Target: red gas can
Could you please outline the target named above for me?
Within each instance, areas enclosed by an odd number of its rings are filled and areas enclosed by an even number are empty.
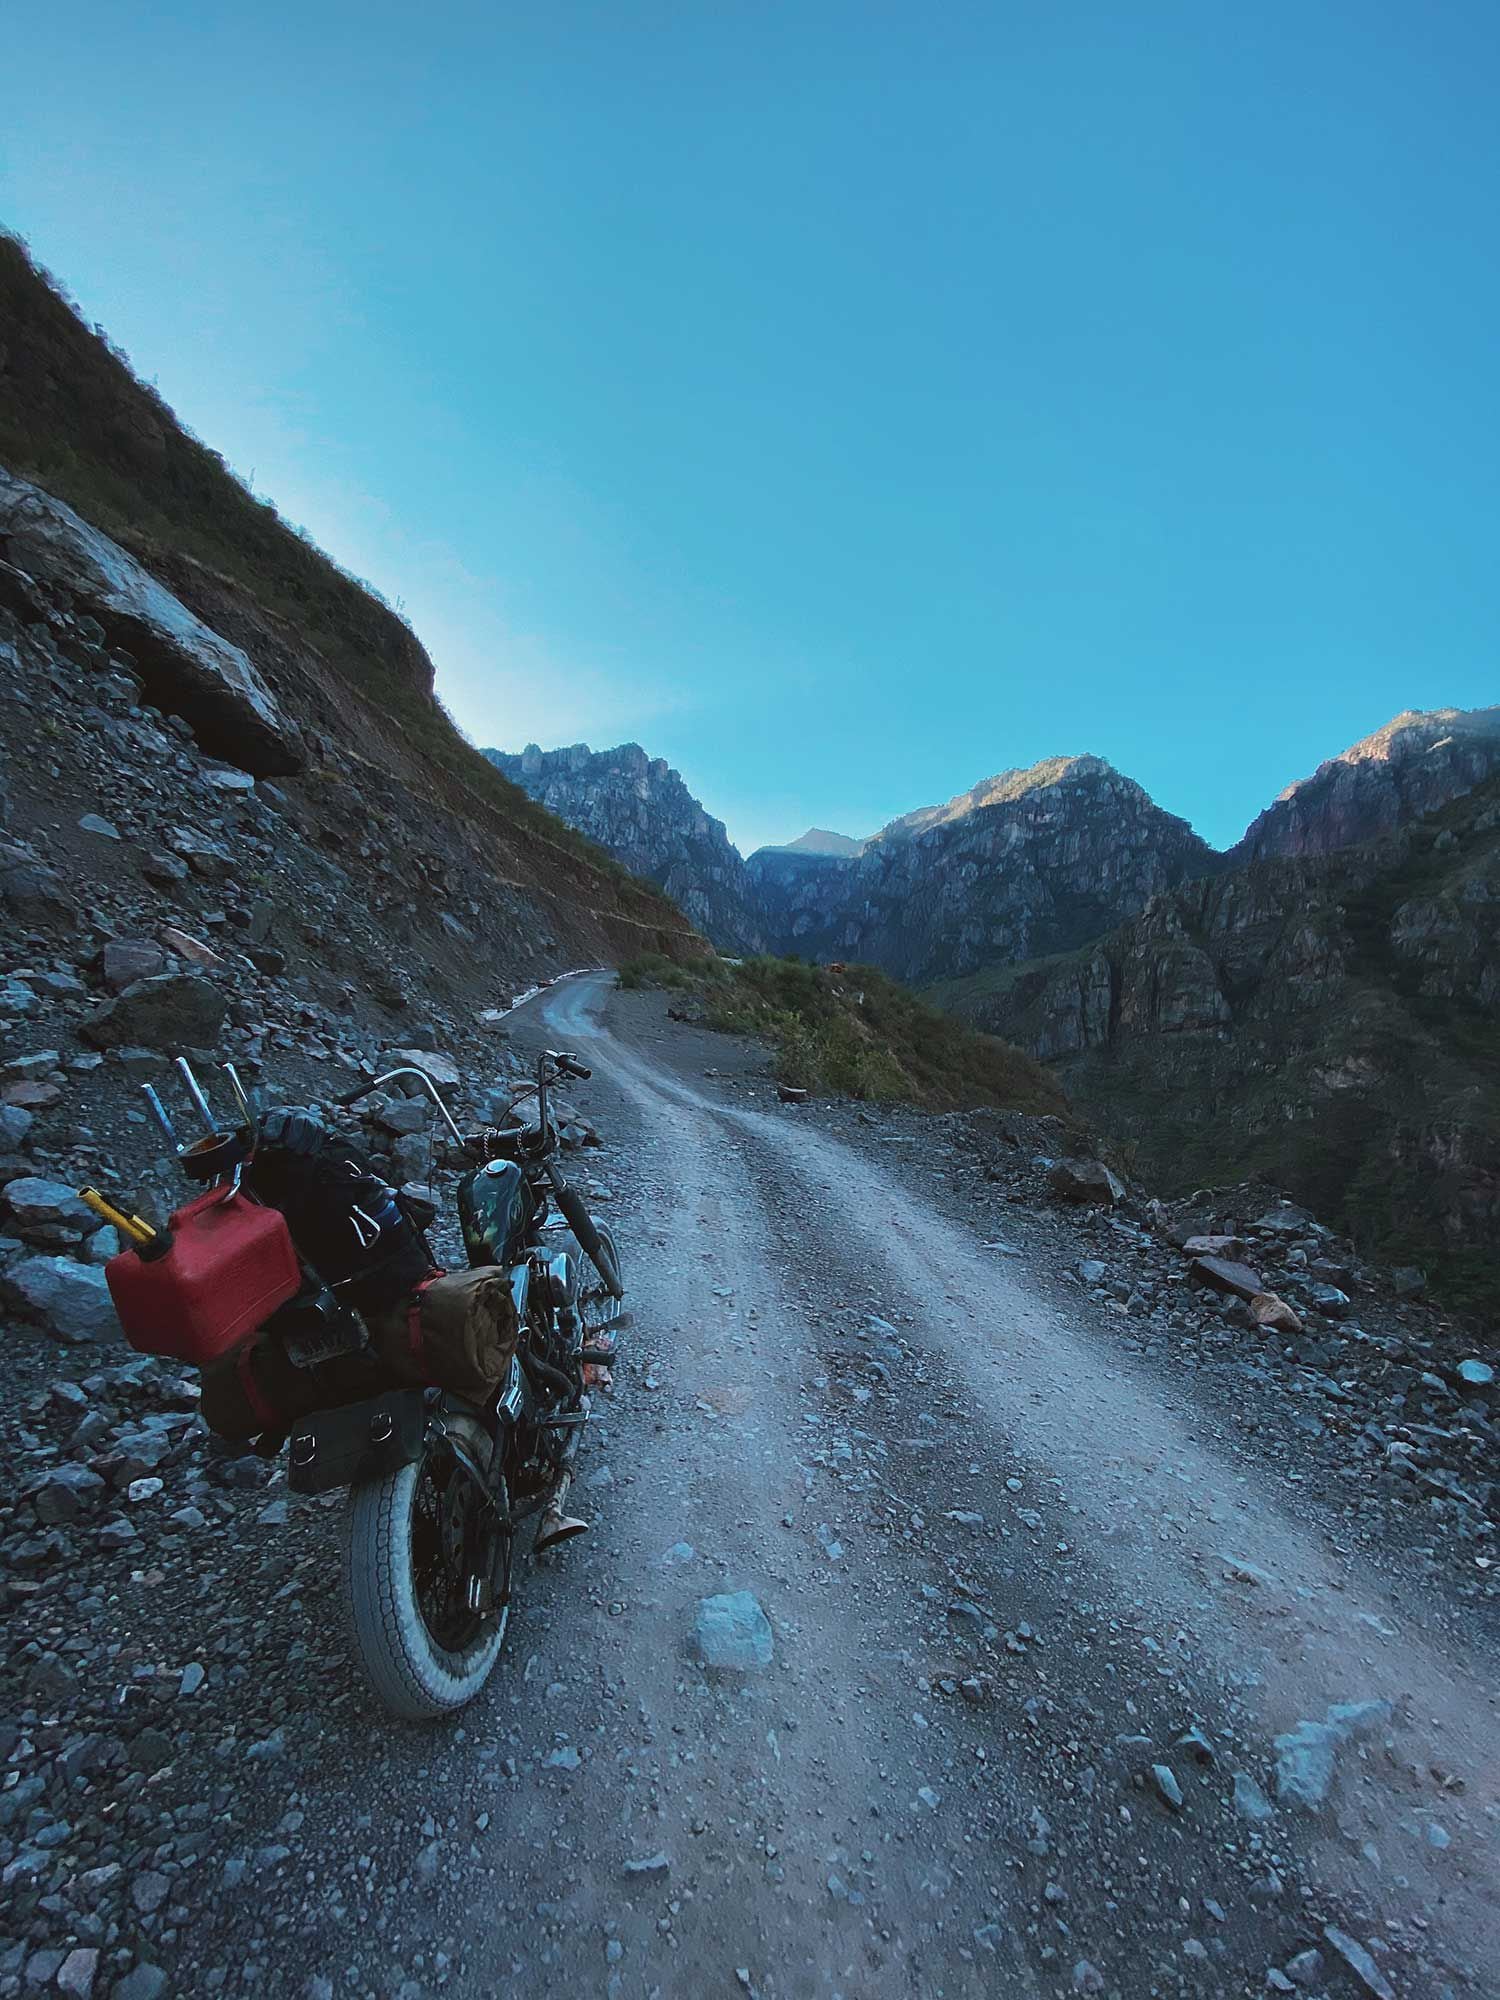
[[[303,1277],[283,1214],[221,1189],[211,1190],[171,1216],[171,1247],[153,1257],[127,1248],[105,1265],[111,1295],[129,1343],[139,1351],[172,1357],[199,1366],[219,1356],[252,1331],[300,1289]]]

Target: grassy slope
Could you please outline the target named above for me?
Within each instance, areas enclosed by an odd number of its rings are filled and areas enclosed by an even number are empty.
[[[408,757],[425,766],[454,800],[489,810],[534,845],[557,851],[599,878],[631,917],[669,929],[685,928],[673,905],[511,784],[468,744],[432,695],[433,665],[412,630],[369,586],[350,576],[233,474],[219,455],[191,435],[99,331],[89,329],[19,240],[0,231],[0,462],[66,501],[187,597],[194,565],[237,590],[369,707]]]
[[[851,966],[838,973],[798,960],[758,958],[734,964],[717,958],[687,967],[650,957],[627,964],[619,974],[622,986],[668,986],[701,995],[706,1026],[765,1039],[776,1049],[778,1078],[789,1085],[868,1100],[910,1101],[941,1110],[986,1104],[1036,1114],[1063,1114],[1065,1094],[1051,1073],[1008,1044],[936,1012],[903,987],[872,968]]]

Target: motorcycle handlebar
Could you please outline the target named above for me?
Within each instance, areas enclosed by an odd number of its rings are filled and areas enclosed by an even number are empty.
[[[436,1108],[454,1141],[460,1145],[465,1143],[464,1138],[431,1076],[425,1071],[413,1065],[404,1065],[365,1081],[350,1091],[333,1098],[332,1102],[343,1108],[348,1108],[365,1096],[399,1078],[412,1078],[421,1086]]]

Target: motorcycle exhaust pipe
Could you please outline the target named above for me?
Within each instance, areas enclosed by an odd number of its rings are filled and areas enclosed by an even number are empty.
[[[566,1515],[564,1509],[585,1424],[579,1424],[570,1433],[561,1459],[558,1477],[543,1510],[533,1545],[533,1554],[538,1556],[588,1531],[590,1523],[579,1518]],[[586,1397],[581,1402],[582,1413],[587,1417],[590,1403]]]

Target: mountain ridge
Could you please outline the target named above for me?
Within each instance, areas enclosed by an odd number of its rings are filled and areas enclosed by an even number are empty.
[[[766,843],[746,857],[748,862],[757,853],[805,854],[835,858],[855,859],[869,843],[826,828],[810,827],[793,841],[785,843]]]
[[[900,814],[864,841],[812,827],[792,843],[763,845],[745,858],[672,768],[634,744],[596,753],[587,748],[485,754],[505,773],[624,862],[667,889],[706,930],[734,952],[763,949],[829,959],[862,959],[900,978],[930,982],[1075,946],[1137,913],[1154,894],[1196,876],[1210,877],[1277,854],[1332,852],[1386,832],[1463,794],[1500,767],[1500,709],[1449,709],[1404,712],[1283,790],[1230,849],[1217,850],[1106,759],[1089,752],[1050,757],[980,779],[945,802]],[[622,819],[592,793],[627,765],[637,802]],[[652,785],[662,790],[653,826]]]
[[[1285,788],[1227,852],[1233,863],[1282,855],[1328,853],[1390,831],[1470,790],[1500,765],[1500,705],[1478,709],[1406,710]]]

